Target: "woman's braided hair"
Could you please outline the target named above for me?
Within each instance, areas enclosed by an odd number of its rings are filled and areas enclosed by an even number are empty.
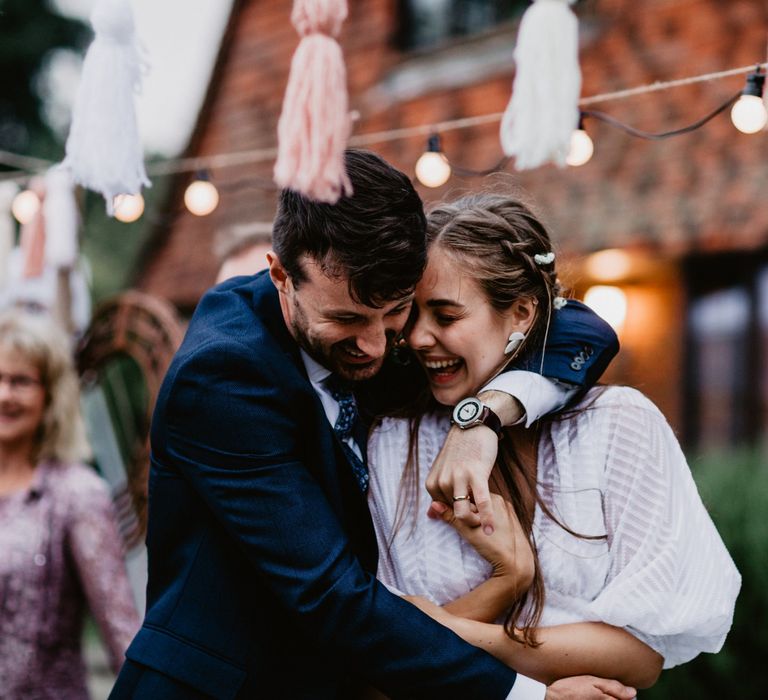
[[[537,216],[519,199],[501,194],[480,193],[466,196],[447,204],[438,205],[428,213],[427,230],[428,247],[437,245],[464,265],[481,288],[492,307],[501,314],[519,298],[535,298],[540,311],[529,333],[527,348],[538,347],[549,319],[552,302],[560,294],[560,286],[555,272],[554,255],[549,263],[536,263],[536,257],[552,252],[549,234]]]

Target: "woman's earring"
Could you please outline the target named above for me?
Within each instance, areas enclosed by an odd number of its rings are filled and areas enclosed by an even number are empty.
[[[508,339],[508,342],[505,348],[504,352],[505,356],[511,354],[516,351],[526,338],[526,334],[516,331],[511,333]]]

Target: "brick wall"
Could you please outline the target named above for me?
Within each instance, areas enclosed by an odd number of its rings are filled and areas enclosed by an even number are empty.
[[[591,162],[581,168],[561,170],[551,167],[491,179],[498,185],[520,187],[535,197],[565,259],[605,247],[639,247],[674,264],[686,251],[764,247],[767,241],[768,207],[755,206],[768,184],[765,134],[746,137],[735,130],[723,114],[699,131],[664,142],[639,141],[593,120],[586,123],[597,149]],[[483,37],[467,39],[431,52],[402,55],[391,42],[396,28],[396,0],[352,0],[341,40],[345,52],[352,108],[360,111],[356,134],[503,111],[510,94],[512,63],[506,68],[488,59],[510,53],[517,28],[511,23]],[[589,0],[579,5],[584,96],[764,61],[768,24],[768,3],[755,0]],[[297,36],[289,21],[291,0],[236,0],[230,27],[189,155],[205,155],[274,147],[282,97]],[[218,261],[211,251],[216,232],[238,223],[272,220],[276,192],[261,186],[241,186],[244,179],[271,179],[272,159],[211,172],[223,196],[217,212],[201,220],[183,212],[180,197],[187,180],[178,179],[167,212],[178,213],[173,224],[156,231],[136,279],[139,287],[189,310],[215,277]],[[650,280],[636,289],[649,316],[649,325],[624,330],[632,349],[615,367],[610,378],[640,384],[676,423],[680,408],[680,377],[683,295],[675,275],[662,281]],[[737,77],[600,105],[600,109],[643,130],[667,130],[695,121],[741,88],[745,79]],[[500,158],[497,124],[445,133],[444,150],[455,163],[474,169],[486,169]],[[379,144],[372,148],[409,174],[425,143],[421,138]],[[486,75],[467,84],[446,85],[438,79],[455,57],[469,56],[458,75],[473,61],[492,66]],[[483,179],[454,177],[440,190],[419,189],[427,201],[487,185]],[[428,76],[420,95],[396,87],[404,74],[436,76],[432,87]],[[568,281],[578,288],[586,284],[576,264]]]

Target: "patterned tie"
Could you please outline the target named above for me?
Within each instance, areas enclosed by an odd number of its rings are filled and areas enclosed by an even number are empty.
[[[369,481],[369,476],[367,466],[355,452],[348,443],[350,437],[354,438],[355,430],[358,426],[359,420],[355,399],[349,385],[334,375],[327,380],[327,384],[332,396],[339,406],[339,415],[334,426],[334,431],[338,437],[345,454],[352,467],[353,473],[362,492],[367,493]]]

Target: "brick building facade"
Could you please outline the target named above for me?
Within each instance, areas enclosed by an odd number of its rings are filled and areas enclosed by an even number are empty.
[[[627,317],[620,333],[624,349],[607,379],[637,385],[658,403],[689,445],[707,446],[758,440],[767,422],[768,364],[763,357],[768,331],[768,208],[760,204],[768,182],[768,134],[742,135],[723,114],[698,131],[666,141],[641,141],[590,119],[586,125],[595,143],[595,155],[585,166],[560,170],[552,166],[490,178],[496,187],[521,187],[534,198],[551,228],[560,256],[562,277],[578,297],[595,282],[621,287],[627,298]],[[235,0],[201,115],[185,155],[243,154],[241,163],[213,169],[210,174],[223,196],[216,212],[200,219],[185,212],[180,199],[191,175],[176,177],[165,209],[173,222],[155,230],[138,267],[135,282],[140,290],[169,299],[187,314],[214,279],[219,262],[213,252],[217,240],[235,227],[267,229],[274,213],[275,191],[270,186],[277,125],[291,57],[299,38],[289,21],[291,0]],[[340,40],[346,59],[351,108],[359,112],[355,135],[503,111],[510,96],[517,18],[526,3],[479,0],[352,0]],[[757,0],[586,0],[578,4],[584,96],[758,63],[765,60],[768,31],[768,4]],[[625,122],[649,131],[663,131],[693,122],[743,87],[744,76],[733,77],[601,104],[598,108]],[[501,157],[497,123],[443,133],[443,148],[452,162],[477,170],[488,168]],[[375,144],[370,147],[409,174],[426,143],[420,137]],[[454,177],[439,190],[419,189],[427,201],[488,185],[487,179]],[[606,248],[624,252],[623,270],[588,256]],[[420,22],[419,11],[442,10]],[[451,22],[434,21],[450,12]]]

